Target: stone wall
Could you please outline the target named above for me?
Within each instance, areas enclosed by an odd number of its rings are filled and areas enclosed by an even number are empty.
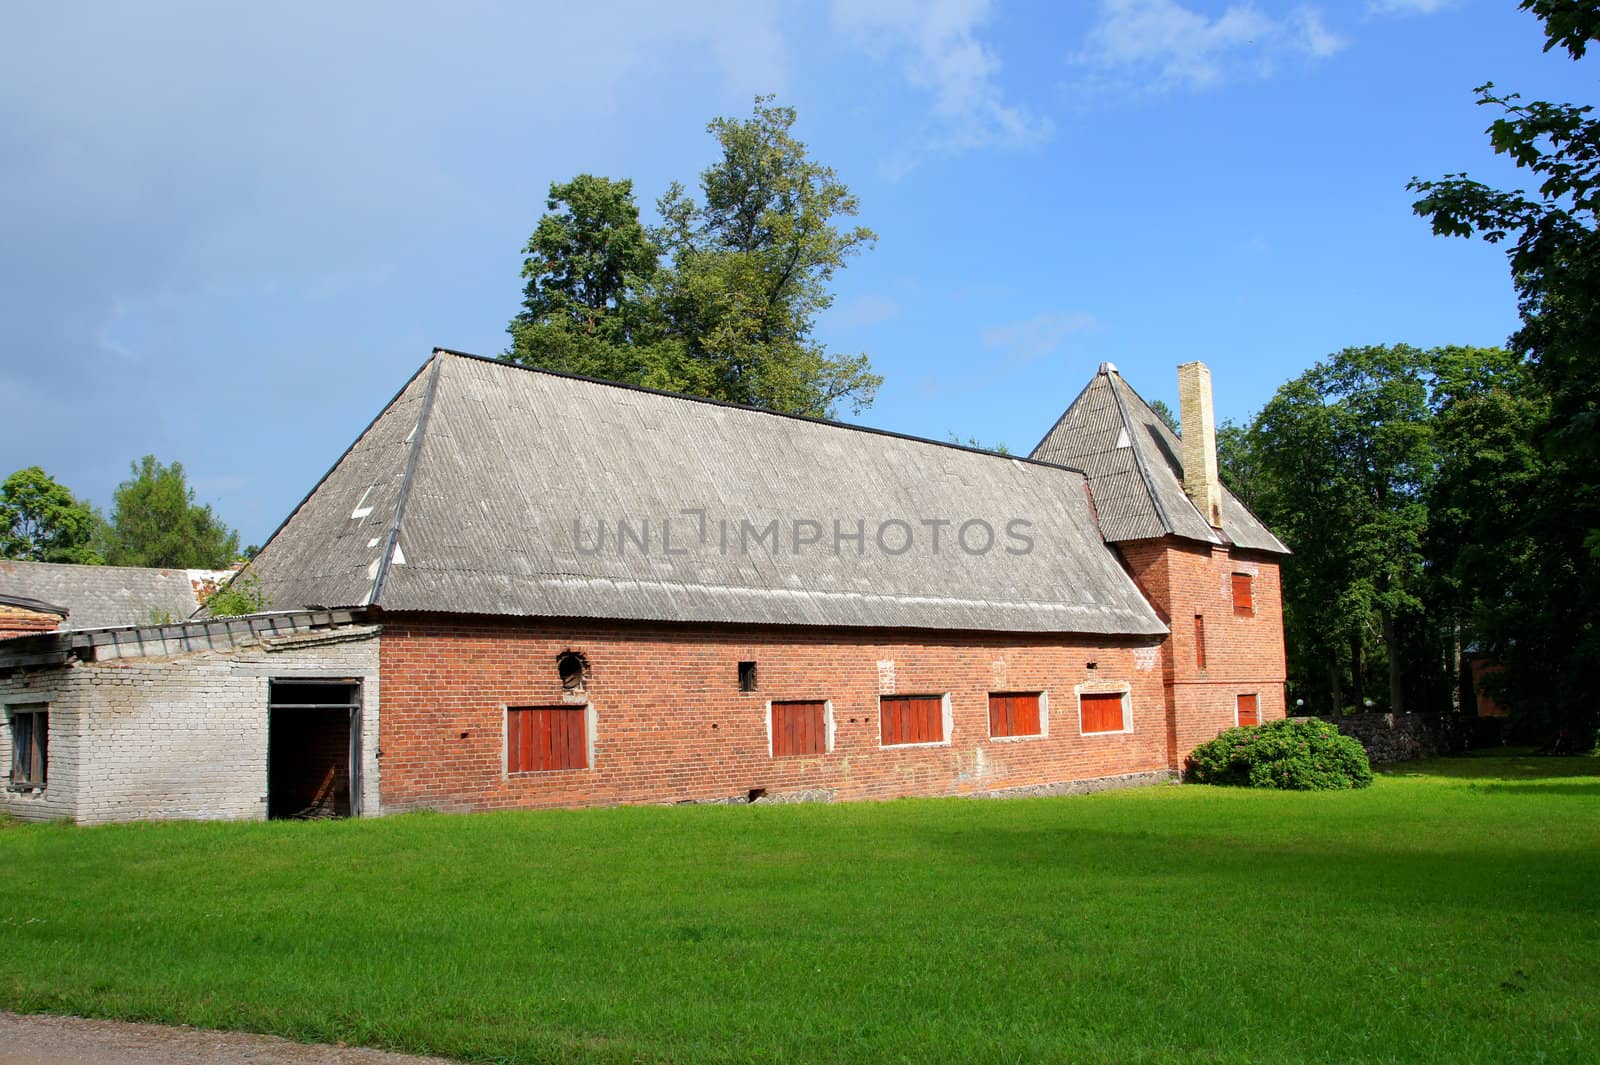
[[[1467,746],[1467,734],[1458,717],[1417,714],[1363,713],[1327,719],[1344,734],[1357,739],[1367,751],[1370,761],[1377,764],[1405,761],[1464,751]]]
[[[360,678],[363,690],[363,813],[380,813],[378,760],[379,693],[377,628],[363,627],[314,632],[236,647],[159,657],[134,657],[23,671],[0,678],[0,707],[49,706],[49,779],[44,789],[0,791],[0,811],[25,820],[70,819],[83,823],[153,819],[264,819],[267,813],[268,685],[271,678]],[[0,765],[11,765],[11,729],[0,727]]]

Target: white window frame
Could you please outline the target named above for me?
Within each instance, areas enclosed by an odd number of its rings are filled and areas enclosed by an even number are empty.
[[[882,703],[885,698],[931,698],[934,694],[898,693],[879,693],[878,720],[878,749],[883,750],[898,750],[940,747],[948,747],[952,745],[953,721],[951,694],[946,692],[939,696],[941,703],[941,722],[943,739],[939,741],[929,741],[910,743],[884,744],[882,734]]]
[[[996,736],[992,734],[992,722],[986,726],[990,731],[989,740],[999,743],[1033,741],[1048,738],[1050,734],[1049,725],[1049,691],[1046,689],[1035,692],[1025,691],[1005,692],[988,692],[989,697],[996,694],[1037,694],[1039,701],[1040,733],[1012,736]],[[988,707],[984,707],[987,715]]]
[[[1085,684],[1076,686],[1075,695],[1077,700],[1079,733],[1081,738],[1091,738],[1132,734],[1134,729],[1131,694],[1131,685],[1125,684],[1117,686],[1102,684]],[[1123,722],[1124,727],[1119,730],[1109,730],[1090,732],[1085,731],[1083,726],[1082,697],[1086,695],[1114,695],[1121,695]]]
[[[49,776],[49,740],[51,703],[45,701],[32,701],[24,703],[7,704],[4,708],[7,750],[7,786],[10,791],[38,792],[46,789]],[[42,780],[18,780],[15,775],[18,757],[15,718],[20,715],[43,715],[45,726],[45,754]],[[38,746],[38,738],[32,735],[30,741],[35,750]]]
[[[767,753],[770,760],[778,757],[774,751],[773,724],[773,703],[784,704],[814,702],[822,702],[824,706],[825,751],[820,754],[796,755],[785,755],[780,757],[789,758],[820,757],[833,754],[835,746],[835,726],[833,701],[829,699],[786,698],[776,699],[766,699],[765,720]]]
[[[538,770],[514,771],[510,769],[509,732],[509,712],[514,709],[573,709],[572,705],[534,702],[500,703],[500,775],[502,780],[543,778],[561,774],[591,771],[596,767],[596,755],[597,711],[593,701],[583,703],[586,765],[581,767],[555,770]]]

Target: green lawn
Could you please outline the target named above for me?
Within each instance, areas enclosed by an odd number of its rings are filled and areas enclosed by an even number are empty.
[[[497,1061],[1469,1062],[1600,1061],[1600,758],[1477,757],[1402,766],[1359,794],[1279,794],[1183,786],[1057,800],[913,801],[838,806],[649,808],[248,825],[12,826],[0,831],[0,1006],[252,1030]]]

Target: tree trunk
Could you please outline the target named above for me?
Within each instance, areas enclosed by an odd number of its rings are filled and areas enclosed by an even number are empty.
[[[1390,712],[1400,714],[1405,712],[1405,702],[1403,680],[1403,672],[1392,613],[1387,610],[1380,610],[1380,619],[1383,639],[1388,659],[1389,690]]]
[[[1327,663],[1332,705],[1332,712],[1335,717],[1343,714],[1343,707],[1341,671],[1336,652],[1330,651],[1327,659]]]
[[[1366,708],[1365,703],[1361,636],[1359,632],[1351,636],[1352,676],[1352,683],[1354,703],[1357,713],[1364,712]]]

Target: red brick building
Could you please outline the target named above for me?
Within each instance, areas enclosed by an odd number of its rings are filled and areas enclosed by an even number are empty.
[[[225,700],[249,720],[228,727],[236,774],[183,807],[214,806],[217,816],[265,816],[318,794],[348,813],[629,803],[1051,793],[1171,778],[1194,745],[1231,726],[1284,716],[1284,665],[1277,565],[1286,549],[1217,481],[1208,374],[1199,363],[1180,368],[1187,432],[1181,442],[1107,363],[1028,458],[538,371],[440,350],[413,376],[262,548],[251,567],[293,638],[266,632],[274,612],[244,626],[19,640],[0,656],[0,693],[54,733],[50,694],[105,655],[168,680],[167,666],[137,666],[147,640],[181,676],[186,654],[206,663],[210,704]],[[292,760],[301,779],[266,778],[272,746],[325,753]],[[60,698],[91,717],[98,687]],[[253,689],[218,678],[249,673]],[[260,802],[233,792],[260,785]]]
[[[493,807],[802,796],[844,799],[999,792],[1162,777],[1179,768],[1189,748],[1237,722],[1283,716],[1284,662],[1276,565],[1285,549],[1217,481],[1205,367],[1186,367],[1185,394],[1201,473],[1186,493],[1179,441],[1107,364],[1028,459],[524,369],[438,351],[262,550],[254,566],[275,607],[364,608],[381,623],[381,772],[384,809]],[[1210,492],[1210,521],[1190,497]]]

